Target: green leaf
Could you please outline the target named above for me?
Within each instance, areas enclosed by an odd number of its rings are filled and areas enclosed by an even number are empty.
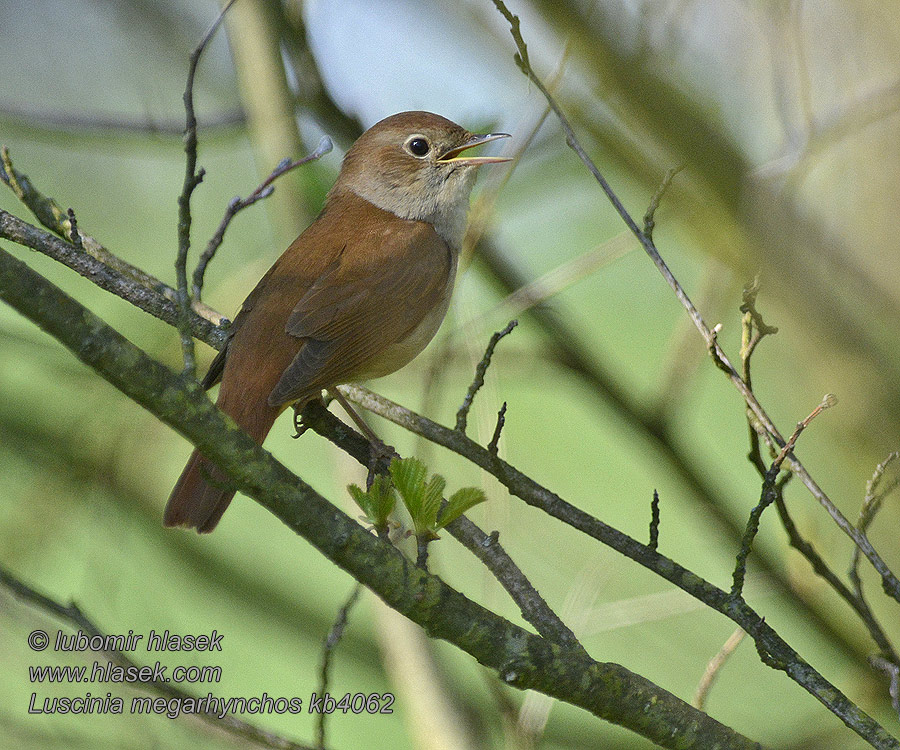
[[[395,486],[408,510],[415,520],[420,511],[424,497],[424,483],[427,472],[427,466],[418,459],[411,457],[403,459],[395,459],[391,462],[390,471]]]
[[[362,490],[359,486],[352,484],[347,487],[349,493],[362,510],[368,522],[380,529],[386,525],[390,514],[394,508],[396,499],[393,487],[389,478],[378,474],[373,480],[371,488],[367,491]]]
[[[416,536],[436,538],[435,531],[442,528],[456,519],[471,507],[486,500],[483,491],[477,488],[464,488],[457,491],[450,499],[439,520],[442,497],[446,486],[446,481],[441,475],[435,474],[426,482],[428,473],[427,466],[420,460],[412,457],[392,460],[390,471],[394,484],[412,518]]]
[[[368,492],[358,485],[354,484],[347,484],[347,490],[355,503],[359,506],[366,515],[371,518],[372,514],[372,508],[371,499]]]
[[[437,516],[440,509],[442,497],[446,482],[441,475],[435,473],[424,488],[421,510],[421,518],[423,530],[433,530],[437,521]]]
[[[390,477],[383,475],[376,475],[373,480],[369,493],[372,499],[376,515],[375,518],[379,519],[379,524],[386,523],[387,519],[394,509],[396,501],[396,497]]]
[[[448,499],[448,503],[435,526],[436,530],[442,528],[459,517],[469,509],[487,500],[485,493],[480,488],[470,487],[466,487],[457,491]]]

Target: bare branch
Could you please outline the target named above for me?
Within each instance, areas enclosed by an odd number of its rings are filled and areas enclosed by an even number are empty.
[[[746,635],[745,631],[739,627],[729,637],[718,653],[710,660],[698,685],[692,704],[700,710],[704,710],[707,697],[720,671]]]
[[[70,215],[61,209],[55,200],[39,191],[27,176],[13,166],[7,147],[0,147],[0,178],[29,209],[42,225],[90,258],[107,267],[113,276],[125,277],[118,286],[122,289],[131,287],[131,282],[136,282],[150,292],[161,296],[166,300],[175,303],[177,295],[176,290],[141,269],[128,263],[111,252],[93,237],[88,235],[81,229],[77,229],[78,242],[73,243]],[[72,250],[62,253],[47,252],[50,245],[43,243],[42,247],[29,246],[54,258],[83,274],[80,267],[97,267],[86,258],[81,258]],[[197,301],[192,306],[194,311],[215,325],[219,325],[227,321],[226,317]],[[107,290],[119,295],[140,307],[133,299],[108,286],[103,286]],[[0,234],[15,242],[21,242],[17,237]],[[28,226],[22,221],[18,234],[22,233],[21,226]]]
[[[332,150],[333,146],[330,138],[323,136],[317,148],[305,157],[298,160],[283,159],[276,167],[257,187],[247,198],[243,199],[236,197],[230,201],[220,224],[201,255],[193,275],[193,284],[192,291],[195,301],[200,299],[206,269],[222,242],[226,231],[232,219],[242,210],[271,195],[274,190],[273,181],[295,168],[319,159]]]
[[[488,452],[497,457],[498,454],[499,442],[502,431],[505,424],[505,419],[507,408],[507,402],[504,401],[498,413],[493,435],[488,445]]]
[[[819,405],[803,420],[798,424],[785,446],[774,460],[771,466],[764,474],[762,490],[759,502],[751,512],[736,560],[736,566],[733,573],[732,597],[741,598],[746,571],[746,563],[755,537],[758,531],[761,517],[766,508],[777,500],[780,493],[776,482],[783,462],[794,446],[799,436],[816,416],[836,403],[836,398],[831,394],[827,394]]]
[[[648,238],[652,239],[652,233],[655,226],[655,214],[663,197],[667,191],[673,179],[678,173],[684,169],[685,165],[683,164],[667,170],[661,183],[652,197],[649,205],[644,217],[644,223],[643,232]]]
[[[656,551],[658,546],[659,530],[660,517],[659,508],[659,494],[655,488],[651,502],[651,518],[649,530],[649,539],[648,546],[652,551]]]
[[[145,285],[131,276],[118,271],[84,251],[52,234],[37,228],[0,209],[0,237],[40,252],[69,267],[101,288],[122,298],[153,316],[173,326],[177,326],[178,312],[174,300],[175,290],[157,282],[162,289]],[[207,317],[192,312],[189,320],[192,334],[215,348],[221,348],[226,336],[226,329],[217,325]],[[226,319],[222,316],[218,316],[221,321]],[[171,293],[166,294],[163,289]]]
[[[187,82],[183,96],[186,120],[184,138],[186,159],[183,189],[178,198],[179,215],[177,228],[178,248],[175,264],[177,284],[178,329],[180,333],[185,375],[195,377],[195,366],[194,344],[190,328],[191,297],[187,277],[187,258],[189,250],[192,219],[190,203],[193,192],[203,179],[205,171],[201,168],[197,171],[197,122],[194,106],[193,88],[197,69],[201,55],[217,30],[234,0],[228,0],[204,36],[190,54]]]
[[[519,27],[519,19],[508,10],[503,0],[493,0],[494,4],[509,22],[512,35],[518,51],[514,59],[522,71],[540,91],[559,120],[565,134],[567,143],[594,177],[621,218],[640,243],[677,297],[705,341],[715,364],[726,373],[758,420],[760,430],[782,449],[786,442],[753,393],[738,373],[717,341],[716,329],[710,329],[697,309],[670,270],[651,239],[638,226],[602,174],[581,145],[563,111],[528,62],[527,49]],[[900,581],[866,538],[845,517],[792,453],[788,451],[787,458],[789,466],[843,532],[852,539],[882,578],[883,586],[888,594],[900,602]]]
[[[357,583],[344,603],[339,610],[336,618],[323,644],[323,650],[318,695],[323,696],[328,691],[331,663],[334,652],[342,637],[346,626],[349,614],[358,600],[363,588],[361,584]],[[326,724],[327,711],[319,711],[317,717],[317,750],[325,750]]]
[[[503,330],[493,333],[483,356],[476,367],[475,375],[462,404],[456,415],[456,429],[465,434],[468,414],[475,396],[480,388],[484,385],[484,377],[491,361],[495,347],[500,340],[511,332],[518,324],[518,320],[511,320]]]
[[[805,419],[798,423],[794,431],[773,462],[773,468],[779,468],[787,456],[791,453],[796,442],[800,435],[806,428],[812,420],[824,410],[833,406],[837,403],[837,398],[832,394],[826,394],[821,402]]]

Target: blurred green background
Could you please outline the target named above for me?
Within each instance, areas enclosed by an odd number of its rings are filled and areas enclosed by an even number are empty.
[[[426,352],[403,371],[376,383],[375,390],[449,425],[490,335],[516,315],[521,326],[500,345],[470,420],[470,434],[487,443],[501,402],[509,404],[501,451],[508,460],[576,505],[644,540],[653,489],[661,495],[661,551],[721,586],[728,586],[739,530],[759,495],[759,481],[747,460],[747,428],[741,399],[710,362],[678,303],[569,149],[552,117],[527,141],[544,113],[544,101],[515,68],[508,29],[490,2],[240,0],[200,65],[196,90],[205,181],[194,195],[194,248],[203,247],[233,195],[247,195],[283,156],[299,156],[329,132],[339,148],[320,162],[280,180],[273,198],[237,217],[208,276],[203,300],[230,317],[258,278],[317,211],[356,128],[406,108],[434,110],[470,128],[506,130],[523,153],[512,174],[483,174],[475,200],[493,262],[475,254],[444,327]],[[761,311],[781,331],[763,342],[755,358],[754,389],[786,434],[831,391],[840,398],[800,439],[797,454],[846,515],[855,520],[871,472],[900,442],[900,260],[896,198],[900,184],[900,16],[876,0],[652,2],[513,2],[536,69],[552,84],[584,143],[634,216],[641,217],[667,169],[685,164],[656,215],[659,249],[735,360],[740,342],[741,287],[759,274]],[[317,689],[321,644],[353,582],[254,503],[240,496],[211,537],[160,528],[161,508],[190,450],[187,443],[100,379],[29,322],[0,306],[0,564],[61,602],[75,601],[106,633],[224,633],[222,654],[166,654],[166,664],[221,665],[221,683],[186,686],[201,696],[308,696]],[[0,0],[0,141],[40,189],[76,211],[80,228],[126,260],[173,284],[177,195],[183,178],[182,95],[190,50],[216,15],[217,3],[180,0]],[[470,517],[500,540],[597,660],[620,662],[687,700],[734,626],[646,571],[525,506],[473,467],[382,422],[372,425],[403,454],[418,454],[455,487],[477,483],[490,497]],[[650,743],[573,708],[509,690],[465,655],[420,633],[365,592],[335,656],[331,693],[396,693],[393,715],[332,715],[328,743],[333,748],[646,748]],[[28,665],[92,663],[94,658],[28,651],[27,633],[72,629],[0,590],[0,745],[25,748],[227,748],[246,744],[193,718],[28,715],[30,695],[141,694],[121,685],[31,685]],[[897,734],[884,679],[865,664],[874,646],[850,611],[791,550],[773,512],[764,515],[747,599],[816,668]],[[747,641],[725,666],[706,706],[713,717],[774,748],[857,748],[863,743],[788,678],[763,666]],[[172,368],[181,366],[176,332],[41,255],[1,243]],[[312,433],[293,441],[289,417],[282,417],[265,446],[326,496],[355,516],[343,487],[364,478],[360,468]],[[516,607],[475,559],[446,534],[430,553],[434,572],[478,601],[519,623]],[[786,495],[797,525],[842,575],[852,546],[797,482]],[[511,288],[559,269],[539,315],[503,302]],[[877,549],[898,571],[897,502],[889,500],[869,535]],[[314,741],[313,715],[241,717],[304,744]],[[875,611],[896,639],[897,615],[866,568],[863,577]],[[4,189],[0,206],[30,220],[26,210]],[[213,352],[198,345],[204,367]]]

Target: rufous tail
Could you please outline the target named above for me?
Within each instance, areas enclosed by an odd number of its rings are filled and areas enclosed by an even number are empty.
[[[207,533],[213,530],[228,507],[236,491],[227,476],[211,461],[195,449],[188,461],[170,496],[164,513],[163,524],[167,527],[182,526],[195,529],[200,533]],[[278,413],[277,409],[262,407],[253,414],[235,420],[260,444],[271,428]]]

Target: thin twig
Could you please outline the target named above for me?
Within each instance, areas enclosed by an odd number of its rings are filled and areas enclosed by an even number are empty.
[[[740,309],[742,313],[742,342],[739,354],[742,367],[741,375],[749,390],[753,390],[751,368],[752,356],[762,339],[767,335],[777,333],[778,329],[765,323],[756,308],[756,300],[759,290],[759,279],[755,277],[752,282],[746,285],[742,293],[743,301]],[[747,414],[750,445],[749,459],[757,469],[761,478],[765,477],[767,467],[760,450],[760,428],[752,411],[748,409]]]
[[[659,508],[659,497],[658,492],[655,488],[653,492],[653,497],[651,501],[651,517],[649,529],[649,539],[648,546],[652,551],[656,551],[658,547],[660,517]]]
[[[644,217],[643,233],[652,240],[652,235],[655,224],[655,214],[663,197],[667,191],[673,179],[678,173],[684,169],[685,165],[684,164],[671,168],[665,174],[661,183],[652,197]]]
[[[779,494],[776,481],[783,462],[796,443],[800,435],[815,417],[835,403],[837,399],[831,394],[827,394],[819,405],[803,420],[799,422],[786,444],[765,473],[759,502],[751,512],[736,560],[736,564],[733,574],[733,583],[730,595],[736,599],[741,598],[746,572],[746,564],[753,542],[758,531],[762,512],[777,500]]]
[[[773,467],[779,468],[786,458],[792,451],[800,435],[808,426],[812,420],[816,417],[824,410],[833,406],[837,403],[837,398],[832,394],[826,394],[820,404],[803,420],[797,424],[794,431],[773,462]]]
[[[331,664],[334,651],[341,639],[346,626],[349,614],[360,597],[363,587],[361,583],[356,583],[351,593],[339,610],[336,618],[323,644],[323,648],[318,695],[323,696],[328,692]],[[317,750],[325,750],[326,724],[327,711],[319,711],[317,717]]]
[[[178,248],[175,265],[177,284],[178,329],[180,334],[185,376],[194,377],[196,368],[193,339],[190,327],[191,298],[187,276],[187,259],[189,250],[192,219],[190,202],[193,192],[203,179],[205,171],[201,168],[197,171],[197,152],[198,148],[197,121],[194,106],[193,86],[200,57],[235,0],[228,0],[204,36],[190,54],[187,80],[183,98],[186,120],[184,134],[185,174],[182,192],[178,198],[178,222],[177,226]]]
[[[729,637],[718,653],[710,660],[698,685],[692,704],[700,710],[705,710],[705,704],[709,693],[722,668],[747,634],[740,626]]]
[[[567,143],[594,177],[621,218],[640,243],[678,299],[705,341],[713,360],[728,376],[758,420],[760,429],[781,448],[786,442],[760,403],[736,370],[717,341],[716,330],[710,328],[670,270],[652,241],[638,226],[602,174],[581,145],[563,111],[528,62],[527,48],[519,28],[519,19],[508,10],[503,0],[493,0],[494,4],[510,24],[510,30],[517,48],[514,58],[518,66],[543,95],[559,120],[565,134]],[[851,524],[814,480],[802,464],[791,452],[787,454],[788,465],[843,532],[852,539],[882,578],[883,587],[888,594],[900,602],[900,581],[872,546],[868,539]]]
[[[498,413],[494,431],[491,439],[488,445],[488,452],[495,456],[498,455],[499,442],[503,428],[504,428],[507,409],[507,402],[504,401]]]
[[[758,532],[762,514],[768,506],[775,502],[777,497],[776,482],[779,472],[779,466],[774,465],[767,471],[764,479],[759,502],[751,511],[736,559],[736,563],[732,576],[733,581],[730,596],[736,600],[742,599],[742,593],[746,575],[746,563],[751,550],[753,541]]]
[[[232,219],[242,210],[271,195],[274,190],[274,181],[295,168],[319,159],[331,151],[333,147],[331,139],[327,136],[323,136],[315,150],[299,160],[284,159],[276,167],[256,188],[247,198],[234,197],[229,203],[222,220],[213,236],[211,237],[199,259],[193,275],[192,293],[195,300],[200,300],[206,269],[224,239],[224,235]]]
[[[859,572],[860,554],[859,548],[854,547],[850,569],[848,574],[855,594],[856,608],[880,649],[882,661],[900,667],[900,657],[878,622],[867,601]],[[884,498],[900,484],[900,477],[895,476],[883,486],[885,472],[900,456],[899,452],[892,452],[876,468],[872,477],[867,484],[866,492],[856,527],[864,534],[868,533],[868,528],[882,506]],[[893,681],[891,696],[897,710],[897,687]],[[897,680],[895,674],[891,680]]]
[[[511,332],[518,324],[518,320],[511,320],[504,329],[493,334],[490,339],[483,356],[476,367],[475,376],[469,387],[463,402],[456,415],[456,429],[465,434],[467,424],[467,417],[475,396],[480,388],[484,385],[484,377],[491,361],[495,347],[500,340]]]
[[[900,456],[900,452],[895,451],[889,454],[886,459],[877,466],[871,478],[867,484],[866,492],[857,522],[857,527],[861,533],[867,533],[869,527],[882,506],[884,498],[900,484],[900,476],[896,476],[882,488],[882,482],[886,471]],[[857,592],[861,595],[861,585],[858,571],[859,561],[859,548],[854,548],[851,566],[850,575],[857,588]]]
[[[4,568],[0,566],[0,583],[17,598],[33,605],[39,609],[78,628],[90,638],[98,637],[109,643],[104,634],[75,602],[65,605],[33,589]],[[231,714],[222,715],[213,708],[195,711],[201,719],[257,746],[282,750],[313,750],[309,746],[301,745],[250,724]],[[179,689],[166,679],[142,681],[141,685],[151,689],[162,695],[182,701],[184,705],[205,706],[204,700]],[[128,668],[140,666],[119,649],[111,649],[104,652],[112,663]]]
[[[900,477],[895,477],[886,487],[882,488],[881,483],[888,467],[900,457],[900,453],[892,452],[883,462],[876,467],[872,477],[867,484],[867,489],[857,522],[857,528],[861,533],[866,534],[870,525],[881,508],[884,497],[900,484]],[[849,575],[857,597],[868,607],[863,590],[861,577],[859,573],[860,551],[857,546],[853,551]],[[892,658],[897,661],[895,653]],[[886,652],[884,656],[890,656]]]

